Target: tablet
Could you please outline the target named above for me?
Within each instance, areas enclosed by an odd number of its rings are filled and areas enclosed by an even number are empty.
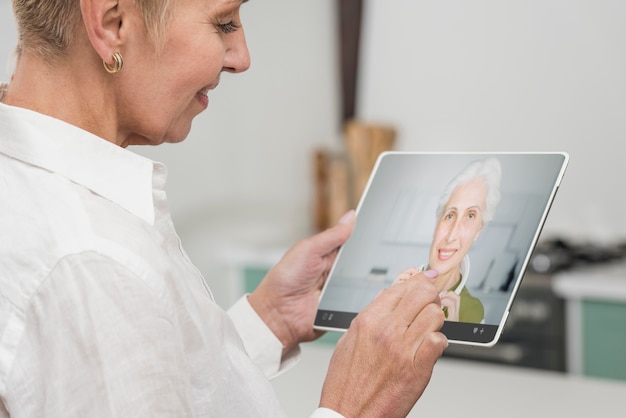
[[[385,152],[379,156],[356,210],[356,223],[351,237],[341,248],[322,291],[314,325],[317,330],[345,331],[355,316],[383,289],[388,287],[408,269],[436,269],[439,274],[436,280],[446,318],[442,331],[452,343],[492,347],[499,338],[528,263],[570,158],[567,153],[437,153]]]

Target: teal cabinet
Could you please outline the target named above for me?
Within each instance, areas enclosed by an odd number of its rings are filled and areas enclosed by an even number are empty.
[[[603,377],[626,380],[626,304],[608,301],[582,300],[582,341],[583,373],[588,376]]]
[[[567,354],[568,371],[574,374],[617,380],[626,381],[626,262],[617,262],[611,264],[564,272],[553,277],[553,290],[566,300]]]

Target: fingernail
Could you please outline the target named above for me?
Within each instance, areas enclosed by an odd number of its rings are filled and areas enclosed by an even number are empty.
[[[354,215],[355,211],[354,210],[350,210],[341,217],[339,221],[340,224],[344,224],[349,223],[352,219]]]
[[[429,278],[434,278],[438,276],[438,271],[433,269],[429,269],[429,270],[424,271],[424,275]]]

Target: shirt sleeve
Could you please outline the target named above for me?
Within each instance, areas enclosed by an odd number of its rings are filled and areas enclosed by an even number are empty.
[[[314,411],[310,418],[345,418],[344,416],[330,409],[326,408],[319,408]]]
[[[273,378],[278,376],[293,367],[300,360],[300,348],[297,346],[284,356],[282,356],[283,345],[279,340],[251,306],[248,301],[248,295],[244,295],[227,311],[234,324],[236,329],[242,340],[245,348],[252,361],[259,367],[268,378]]]

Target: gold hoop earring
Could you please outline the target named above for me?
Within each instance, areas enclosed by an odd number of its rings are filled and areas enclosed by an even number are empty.
[[[110,65],[104,61],[103,60],[103,65],[106,71],[110,74],[114,74],[118,72],[122,69],[123,65],[123,59],[120,53],[118,52],[114,52],[112,56],[114,63]]]

